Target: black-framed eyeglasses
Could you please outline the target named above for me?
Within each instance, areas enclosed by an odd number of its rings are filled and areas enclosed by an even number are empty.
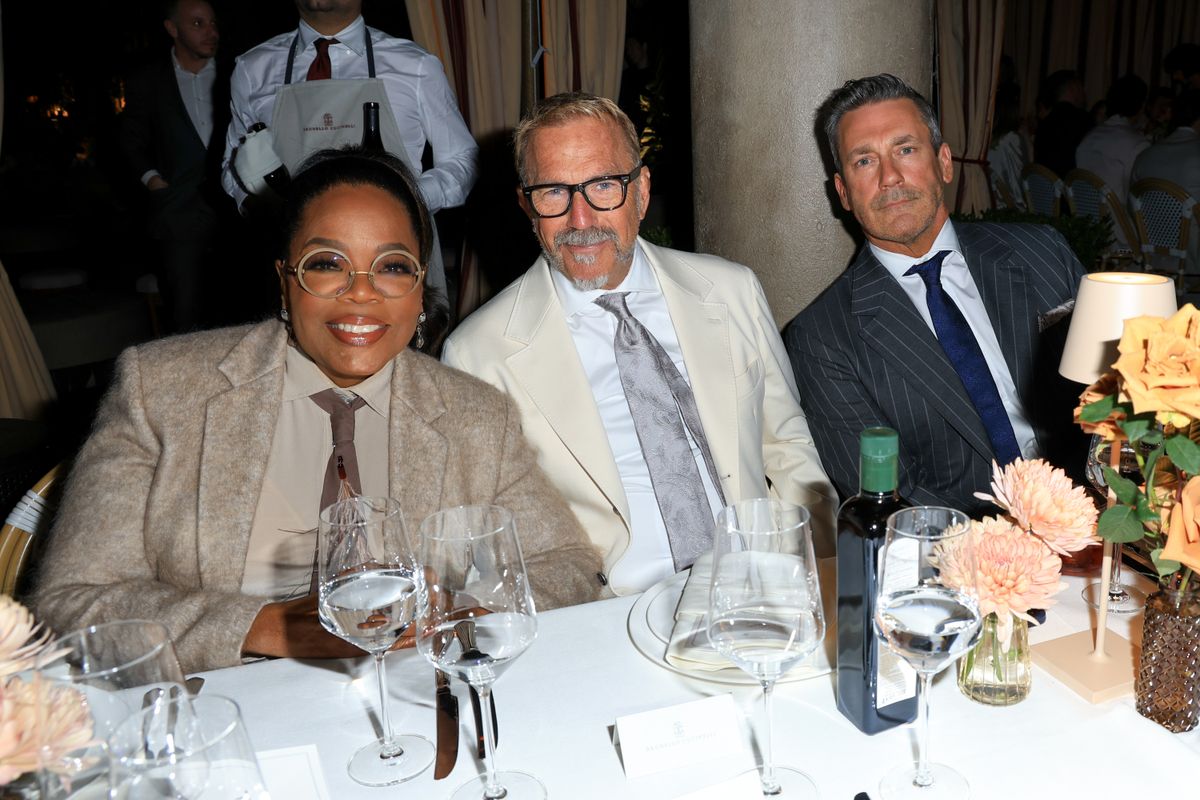
[[[350,289],[356,275],[366,275],[373,288],[385,298],[393,299],[407,296],[419,286],[426,270],[408,251],[393,250],[384,252],[375,257],[368,271],[356,271],[347,255],[331,248],[324,248],[306,253],[296,266],[285,265],[284,272],[296,276],[301,287],[310,294],[325,299],[331,299],[341,295]]]
[[[592,208],[598,211],[607,211],[619,208],[626,202],[629,185],[644,167],[640,162],[629,174],[600,176],[578,184],[541,184],[522,187],[522,191],[535,215],[540,218],[558,217],[568,213],[575,193],[580,193]]]

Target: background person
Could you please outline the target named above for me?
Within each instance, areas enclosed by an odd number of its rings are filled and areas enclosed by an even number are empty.
[[[419,278],[431,244],[428,215],[408,170],[390,156],[325,151],[295,181],[286,214],[286,246],[277,265],[285,319],[165,339],[129,350],[120,358],[115,383],[70,476],[33,595],[40,619],[60,630],[122,618],[154,618],[168,625],[185,672],[235,665],[245,656],[346,657],[362,653],[320,627],[315,595],[309,593],[317,521],[332,451],[331,417],[340,401],[351,417],[357,474],[361,493],[397,497],[411,535],[432,511],[459,504],[496,503],[514,511],[535,600],[543,610],[598,597],[600,560],[568,508],[537,466],[510,401],[489,386],[443,366],[414,348],[434,340],[445,316],[438,294]],[[206,277],[225,285],[238,255],[230,252]],[[337,269],[354,272],[347,289]]]

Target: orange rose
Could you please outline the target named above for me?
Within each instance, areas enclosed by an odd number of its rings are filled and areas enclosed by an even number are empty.
[[[1200,311],[1188,303],[1169,318],[1143,316],[1126,320],[1118,348],[1120,355],[1114,366],[1124,380],[1122,395],[1132,401],[1135,413],[1155,411],[1158,422],[1181,427],[1200,417]]]
[[[1107,441],[1112,441],[1124,436],[1117,423],[1125,419],[1125,414],[1121,411],[1113,411],[1107,418],[1097,423],[1085,422],[1079,418],[1084,407],[1105,397],[1117,393],[1119,388],[1117,373],[1106,373],[1097,381],[1082,392],[1079,399],[1081,404],[1074,409],[1074,420],[1085,433],[1100,435]]]
[[[1169,513],[1169,530],[1166,543],[1160,558],[1178,561],[1195,570],[1200,570],[1200,476],[1191,478],[1183,488],[1179,501],[1172,506]]]

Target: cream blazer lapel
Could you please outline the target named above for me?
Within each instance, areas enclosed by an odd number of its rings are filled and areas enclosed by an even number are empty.
[[[505,333],[506,338],[525,346],[506,358],[507,365],[515,379],[528,394],[562,443],[594,482],[629,528],[629,508],[602,421],[556,294],[547,264],[541,259],[524,275]]]
[[[231,383],[230,389],[211,398],[207,405],[199,473],[197,520],[197,543],[200,583],[205,590],[239,592],[250,531],[265,475],[283,389],[286,329],[275,322],[254,326],[217,367]],[[237,554],[238,564],[230,563],[230,553]]]
[[[705,434],[717,469],[721,476],[725,497],[729,500],[741,497],[738,432],[735,375],[730,345],[729,310],[726,304],[706,301],[714,284],[685,262],[640,239],[639,241],[662,290],[681,349]]]

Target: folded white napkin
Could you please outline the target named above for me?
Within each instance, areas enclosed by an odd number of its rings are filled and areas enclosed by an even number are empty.
[[[675,625],[672,631],[664,659],[676,669],[699,672],[716,672],[729,669],[732,673],[745,674],[711,646],[707,633],[707,614],[710,590],[712,553],[699,557],[692,567],[675,612]],[[824,642],[815,652],[788,672],[784,680],[798,680],[829,673],[831,669]],[[818,569],[821,584],[826,621],[826,642],[835,623],[831,613],[836,607],[831,598],[833,563],[823,559]]]

